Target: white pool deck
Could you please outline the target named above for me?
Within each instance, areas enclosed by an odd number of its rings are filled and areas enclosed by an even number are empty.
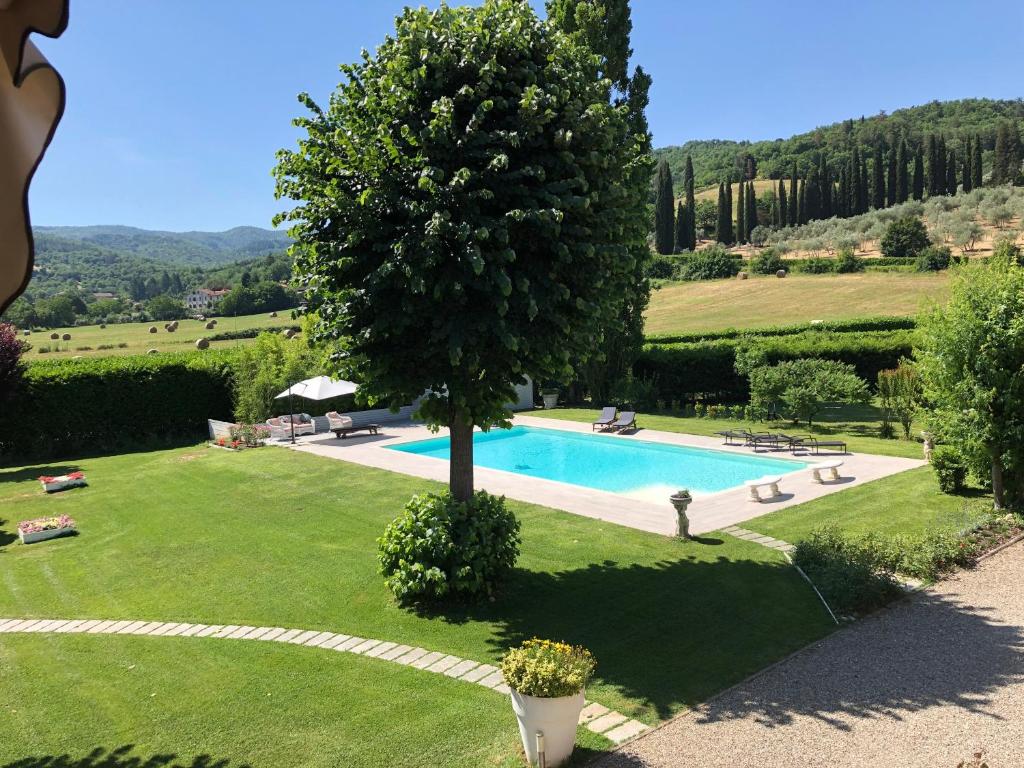
[[[781,497],[761,503],[750,501],[747,490],[743,486],[711,494],[696,495],[688,511],[691,534],[696,535],[734,525],[765,514],[924,465],[923,460],[864,454],[835,455],[824,452],[819,458],[798,453],[795,458],[809,463],[841,459],[840,480],[815,483],[809,466],[784,475],[780,483]],[[675,533],[676,515],[668,499],[671,487],[638,494],[619,494],[477,466],[475,470],[475,487],[500,495],[654,533],[671,535]],[[388,450],[388,446],[446,435],[446,429],[436,435],[419,423],[405,422],[383,425],[377,437],[359,433],[340,440],[328,433],[299,437],[295,446],[283,445],[294,450],[446,483],[449,475],[448,461],[399,451]],[[640,418],[640,431],[614,437],[625,441],[636,440],[691,447],[706,448],[751,455],[752,448],[722,445],[722,439],[644,429]],[[590,434],[590,424],[524,415],[516,415],[514,424]],[[783,458],[792,454],[780,451],[761,454]]]

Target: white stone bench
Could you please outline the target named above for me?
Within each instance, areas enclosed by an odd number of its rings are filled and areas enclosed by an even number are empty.
[[[744,484],[748,489],[750,494],[750,500],[760,502],[769,499],[775,498],[781,495],[778,484],[781,480],[781,476],[765,476],[757,479],[745,481]],[[768,487],[771,492],[770,496],[762,497],[758,490],[758,488]]]
[[[815,463],[809,467],[812,472],[814,482],[821,484],[824,483],[822,472],[828,471],[831,480],[839,480],[840,476],[837,469],[842,466],[844,462],[837,460]]]

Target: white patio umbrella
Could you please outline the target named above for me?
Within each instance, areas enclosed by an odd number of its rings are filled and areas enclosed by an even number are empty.
[[[326,376],[318,376],[295,383],[282,392],[275,396],[275,399],[289,398],[289,422],[291,426],[291,442],[295,444],[292,397],[296,396],[312,400],[324,400],[355,393],[359,385],[349,381],[332,379]]]

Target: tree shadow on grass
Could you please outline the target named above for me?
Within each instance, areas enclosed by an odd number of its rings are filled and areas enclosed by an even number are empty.
[[[8,520],[0,519],[0,549],[1,549],[18,540],[19,537],[15,531],[6,529],[6,527],[9,523]],[[11,524],[13,528],[13,523],[10,523]]]
[[[104,747],[96,747],[84,757],[74,757],[67,754],[25,757],[5,764],[2,768],[250,768],[246,762],[233,763],[228,758],[217,758],[204,754],[198,755],[191,758],[183,758],[171,753],[157,754],[148,756],[134,755],[135,745],[128,744],[107,751]]]
[[[82,470],[80,466],[72,464],[51,464],[9,469],[0,468],[0,483],[9,482],[13,483],[36,479],[41,476],[59,476]]]
[[[490,622],[496,629],[491,643],[496,654],[535,636],[584,645],[596,655],[600,683],[641,704],[630,716],[665,718],[737,682],[757,670],[831,631],[831,621],[796,571],[783,562],[712,557],[695,542],[679,543],[680,559],[644,565],[607,561],[582,568],[551,573],[516,569],[493,603],[420,609],[425,615],[455,624],[471,621]]]

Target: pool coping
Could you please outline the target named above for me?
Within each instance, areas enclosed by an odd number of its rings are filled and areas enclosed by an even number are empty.
[[[689,510],[691,534],[697,535],[740,523],[765,514],[924,465],[924,460],[866,454],[847,454],[842,457],[842,482],[818,484],[812,481],[809,466],[782,475],[781,488],[783,496],[773,501],[760,503],[749,501],[747,490],[742,486],[696,496]],[[673,535],[677,517],[667,498],[661,502],[478,466],[475,470],[475,485],[492,493],[608,522],[664,535]],[[447,429],[434,433],[420,423],[400,422],[383,426],[380,435],[354,436],[343,439],[321,434],[299,437],[293,450],[447,483],[449,472],[447,460],[387,449],[401,444],[445,436]],[[633,440],[751,455],[751,449],[740,446],[725,446],[716,438],[646,429],[629,434],[616,435],[614,439]],[[592,433],[591,424],[516,414],[513,424],[587,434]],[[834,457],[823,455],[821,461]]]

